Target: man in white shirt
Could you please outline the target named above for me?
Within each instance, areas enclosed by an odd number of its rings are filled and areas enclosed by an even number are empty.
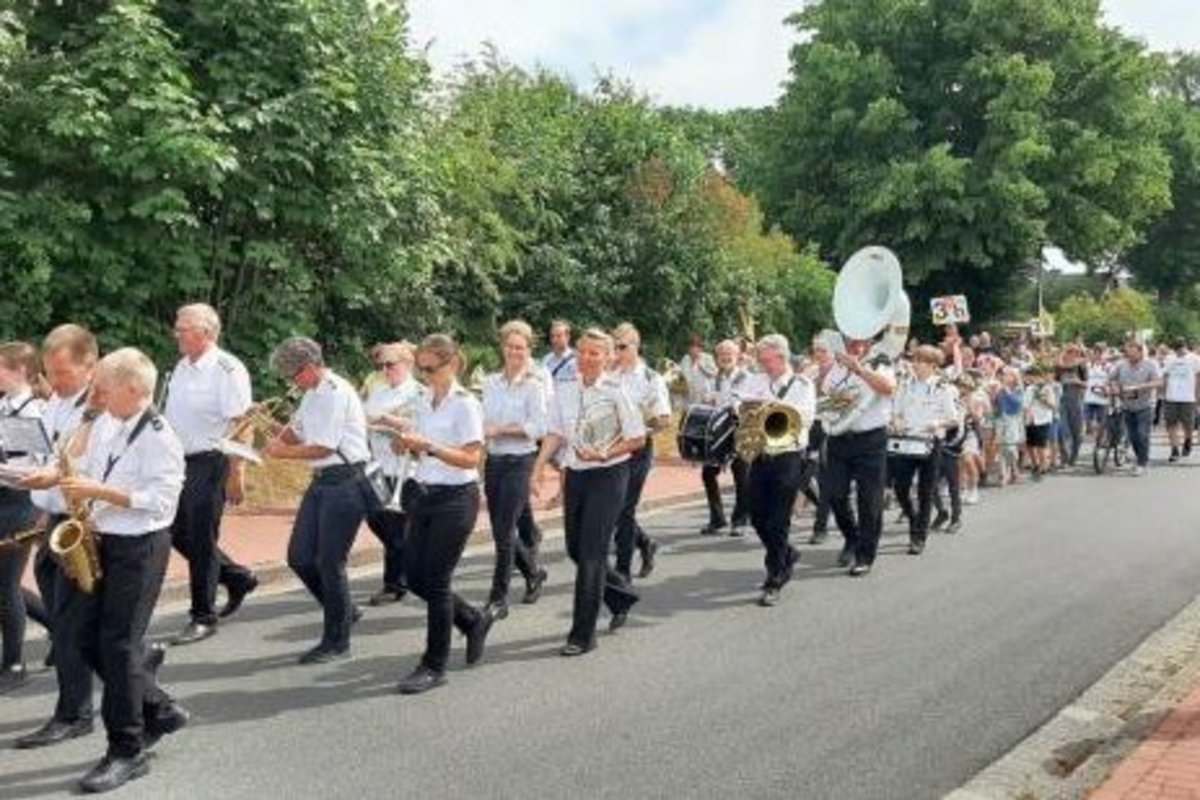
[[[369,458],[366,415],[358,394],[350,383],[325,366],[320,345],[304,336],[287,339],[272,354],[273,369],[305,393],[293,420],[263,450],[267,457],[306,461],[313,469],[313,477],[298,510],[288,548],[288,564],[322,607],[324,625],[321,641],[299,658],[302,664],[322,663],[349,658],[350,629],[361,613],[352,603],[345,565],[355,537],[367,514],[380,505],[363,469]]]
[[[220,445],[236,420],[249,410],[252,400],[249,374],[240,360],[217,345],[222,325],[216,310],[205,304],[191,304],[179,308],[173,330],[181,356],[169,378],[164,414],[183,442],[186,464],[186,478],[172,530],[173,547],[188,561],[191,603],[188,624],[171,641],[179,646],[204,640],[217,632],[216,594],[218,585],[224,586],[229,599],[220,616],[233,614],[259,582],[250,570],[238,564],[218,547],[221,520],[226,502],[241,503],[244,493],[244,461],[227,456]]]
[[[735,455],[728,464],[734,480],[735,500],[731,516],[727,521],[718,481],[723,464],[705,464],[702,468],[701,475],[709,510],[709,522],[701,531],[702,535],[718,535],[731,523],[730,535],[741,536],[743,528],[750,519],[746,497],[746,477],[749,467]],[[736,402],[736,392],[748,378],[748,373],[738,365],[739,348],[734,340],[724,340],[715,347],[717,372],[714,377],[709,392],[701,399],[708,405],[719,407],[733,406]]]
[[[159,687],[143,662],[146,649],[144,637],[164,579],[171,548],[170,525],[175,515],[185,471],[182,445],[169,424],[151,407],[158,372],[148,357],[131,347],[108,354],[97,366],[97,381],[106,401],[106,413],[96,421],[76,476],[53,475],[69,503],[92,502],[91,518],[98,540],[101,578],[94,592],[71,609],[83,657],[104,683],[102,715],[109,738],[106,756],[80,780],[85,792],[107,792],[149,772],[148,748],[160,737],[178,730],[188,723],[189,714]]]
[[[577,374],[577,356],[575,350],[570,346],[572,329],[569,321],[559,319],[552,321],[550,326],[549,339],[551,350],[543,356],[542,365],[549,374],[552,381],[560,382],[573,380]]]
[[[1176,462],[1180,456],[1189,456],[1191,452],[1192,433],[1195,423],[1197,397],[1200,390],[1200,356],[1190,351],[1186,340],[1180,339],[1175,341],[1173,351],[1165,360],[1163,368],[1164,390],[1164,421],[1171,444],[1170,462]]]
[[[806,435],[798,435],[790,448],[777,453],[759,455],[750,465],[747,483],[752,524],[765,550],[764,563],[766,576],[758,603],[766,608],[778,603],[781,590],[790,580],[799,554],[788,542],[792,509],[805,473]],[[790,365],[790,348],[786,337],[774,333],[759,340],[756,352],[761,372],[749,377],[736,393],[741,402],[779,402],[792,406],[806,424],[811,424],[816,412],[816,391],[810,380],[793,372]]]

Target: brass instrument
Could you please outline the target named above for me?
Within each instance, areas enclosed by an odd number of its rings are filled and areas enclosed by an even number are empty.
[[[681,367],[674,361],[665,358],[660,361],[658,372],[666,383],[669,395],[674,396],[687,396],[689,392],[689,383]]]
[[[25,544],[36,540],[45,534],[47,530],[46,526],[40,524],[25,530],[21,531],[6,539],[0,540],[0,551],[7,549],[18,549],[24,546]]]
[[[806,432],[806,424],[798,410],[789,404],[772,400],[743,402],[739,410],[739,422],[735,436],[735,449],[739,458],[749,464],[760,456],[770,456],[797,449],[802,442]]]
[[[59,563],[67,577],[76,582],[82,592],[89,595],[93,593],[103,573],[100,564],[98,536],[95,532],[89,503],[85,501],[72,501],[68,499],[68,518],[50,530],[48,545],[51,553]],[[75,474],[68,446],[75,439],[73,435],[58,451],[58,466],[60,479],[68,478]],[[88,425],[79,430],[87,430]]]
[[[581,407],[579,416],[576,420],[576,444],[604,454],[622,438],[622,431],[616,403],[608,398]]]
[[[284,428],[295,412],[293,394],[272,397],[252,405],[245,413],[233,421],[219,444],[219,449],[228,455],[238,457],[256,464],[261,464],[263,460],[258,448]]]

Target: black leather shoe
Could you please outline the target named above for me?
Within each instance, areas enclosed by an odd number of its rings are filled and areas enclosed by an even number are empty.
[[[186,625],[184,629],[171,640],[172,644],[178,646],[199,642],[216,634],[217,628],[215,624],[210,624],[199,622],[193,620]]]
[[[419,694],[442,685],[446,682],[444,673],[434,671],[421,664],[412,672],[398,683],[397,690],[400,694],[411,695]]]
[[[827,531],[821,530],[819,531],[815,530],[809,538],[809,544],[816,545],[823,543],[827,539],[828,535]]]
[[[259,579],[251,574],[249,578],[235,586],[227,587],[228,599],[219,613],[219,617],[224,618],[230,616],[240,608],[247,596],[259,587]]]
[[[148,749],[154,746],[163,736],[173,734],[185,727],[190,722],[191,714],[178,701],[171,699],[164,705],[154,709],[152,713],[147,713],[144,708],[143,748]]]
[[[490,612],[489,607],[485,607],[467,635],[466,665],[474,665],[482,658],[488,633],[495,619]]]
[[[81,790],[88,793],[101,793],[114,790],[128,782],[144,776],[149,772],[149,762],[144,752],[128,757],[106,756],[82,778],[79,785]]]
[[[722,522],[717,523],[711,522],[700,529],[700,535],[704,536],[721,535],[727,527],[726,523]]]
[[[540,597],[545,583],[548,577],[548,572],[544,569],[540,568],[537,572],[532,581],[528,582],[525,594],[522,599],[523,604],[533,604],[537,602]]]
[[[509,611],[507,602],[503,600],[490,600],[486,605],[484,611],[492,616],[493,620],[500,620],[505,619],[508,615]]]
[[[4,694],[14,690],[25,684],[28,677],[26,668],[24,664],[13,664],[0,669],[0,694]]]
[[[163,645],[155,643],[147,647],[144,654],[143,667],[146,673],[154,678],[165,660],[166,649]]]
[[[935,518],[930,525],[930,530],[940,530],[949,520],[949,515],[945,512],[938,512]]]
[[[638,575],[639,578],[648,578],[652,573],[655,566],[655,557],[659,547],[657,542],[650,540],[645,546],[640,549],[642,563]]]
[[[338,648],[322,644],[320,644],[301,655],[297,662],[301,664],[319,664],[348,659],[350,656],[350,651],[348,647]]]
[[[765,587],[757,603],[763,607],[773,607],[779,602],[780,596],[780,589],[776,587]]]
[[[371,596],[368,601],[369,605],[375,607],[389,605],[403,600],[407,593],[407,589],[397,589],[385,587]]]
[[[911,541],[907,551],[909,555],[921,555],[925,548],[925,543],[922,541]]]
[[[848,547],[844,547],[840,553],[837,561],[838,567],[849,567],[854,563],[855,555],[853,548]]]
[[[583,655],[589,652],[595,648],[594,642],[587,645],[583,645],[573,642],[568,642],[559,651],[561,656],[568,657],[574,657]]]
[[[614,614],[611,619],[608,630],[611,632],[615,632],[625,625],[628,620],[628,611],[621,611]]]
[[[91,719],[78,720],[73,722],[65,722],[52,717],[47,723],[37,730],[17,739],[14,746],[19,749],[34,749],[54,745],[67,740],[87,735],[93,731],[94,725]]]

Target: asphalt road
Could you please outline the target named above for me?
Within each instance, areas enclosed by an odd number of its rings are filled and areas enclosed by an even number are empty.
[[[1200,592],[1200,468],[1155,468],[1148,477],[1066,475],[985,495],[984,504],[968,508],[963,534],[934,536],[924,557],[905,556],[903,531],[891,524],[875,574],[853,581],[833,566],[839,542],[802,550],[802,569],[774,610],[754,606],[762,555],[755,538],[711,540],[694,535],[702,520],[698,507],[649,516],[648,529],[668,545],[630,624],[585,658],[564,659],[555,654],[569,625],[570,571],[557,541],[548,543],[552,583],[539,606],[519,607],[494,629],[486,659],[474,669],[462,668],[462,639],[456,639],[449,685],[421,697],[395,695],[394,683],[413,666],[423,644],[424,609],[416,601],[369,611],[355,632],[353,661],[302,667],[294,660],[320,633],[315,605],[298,591],[257,598],[213,640],[171,652],[161,675],[194,714],[194,725],[159,744],[151,774],[115,795],[130,798],[674,798],[816,798],[834,800],[918,800],[938,798],[996,759],[1074,697]],[[18,693],[0,699],[0,799],[61,796],[104,750],[102,732],[46,751],[8,750],[11,739],[39,724],[52,707],[52,678],[42,676]],[[459,586],[477,600],[486,592],[487,554],[465,561]],[[167,614],[155,621],[157,636],[177,630],[182,618]],[[364,596],[376,581],[360,580],[355,589]]]

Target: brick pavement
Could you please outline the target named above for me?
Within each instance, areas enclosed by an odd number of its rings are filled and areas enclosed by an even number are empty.
[[[1200,687],[1197,687],[1164,718],[1154,730],[1113,772],[1099,788],[1089,795],[1089,800],[1200,800]]]

